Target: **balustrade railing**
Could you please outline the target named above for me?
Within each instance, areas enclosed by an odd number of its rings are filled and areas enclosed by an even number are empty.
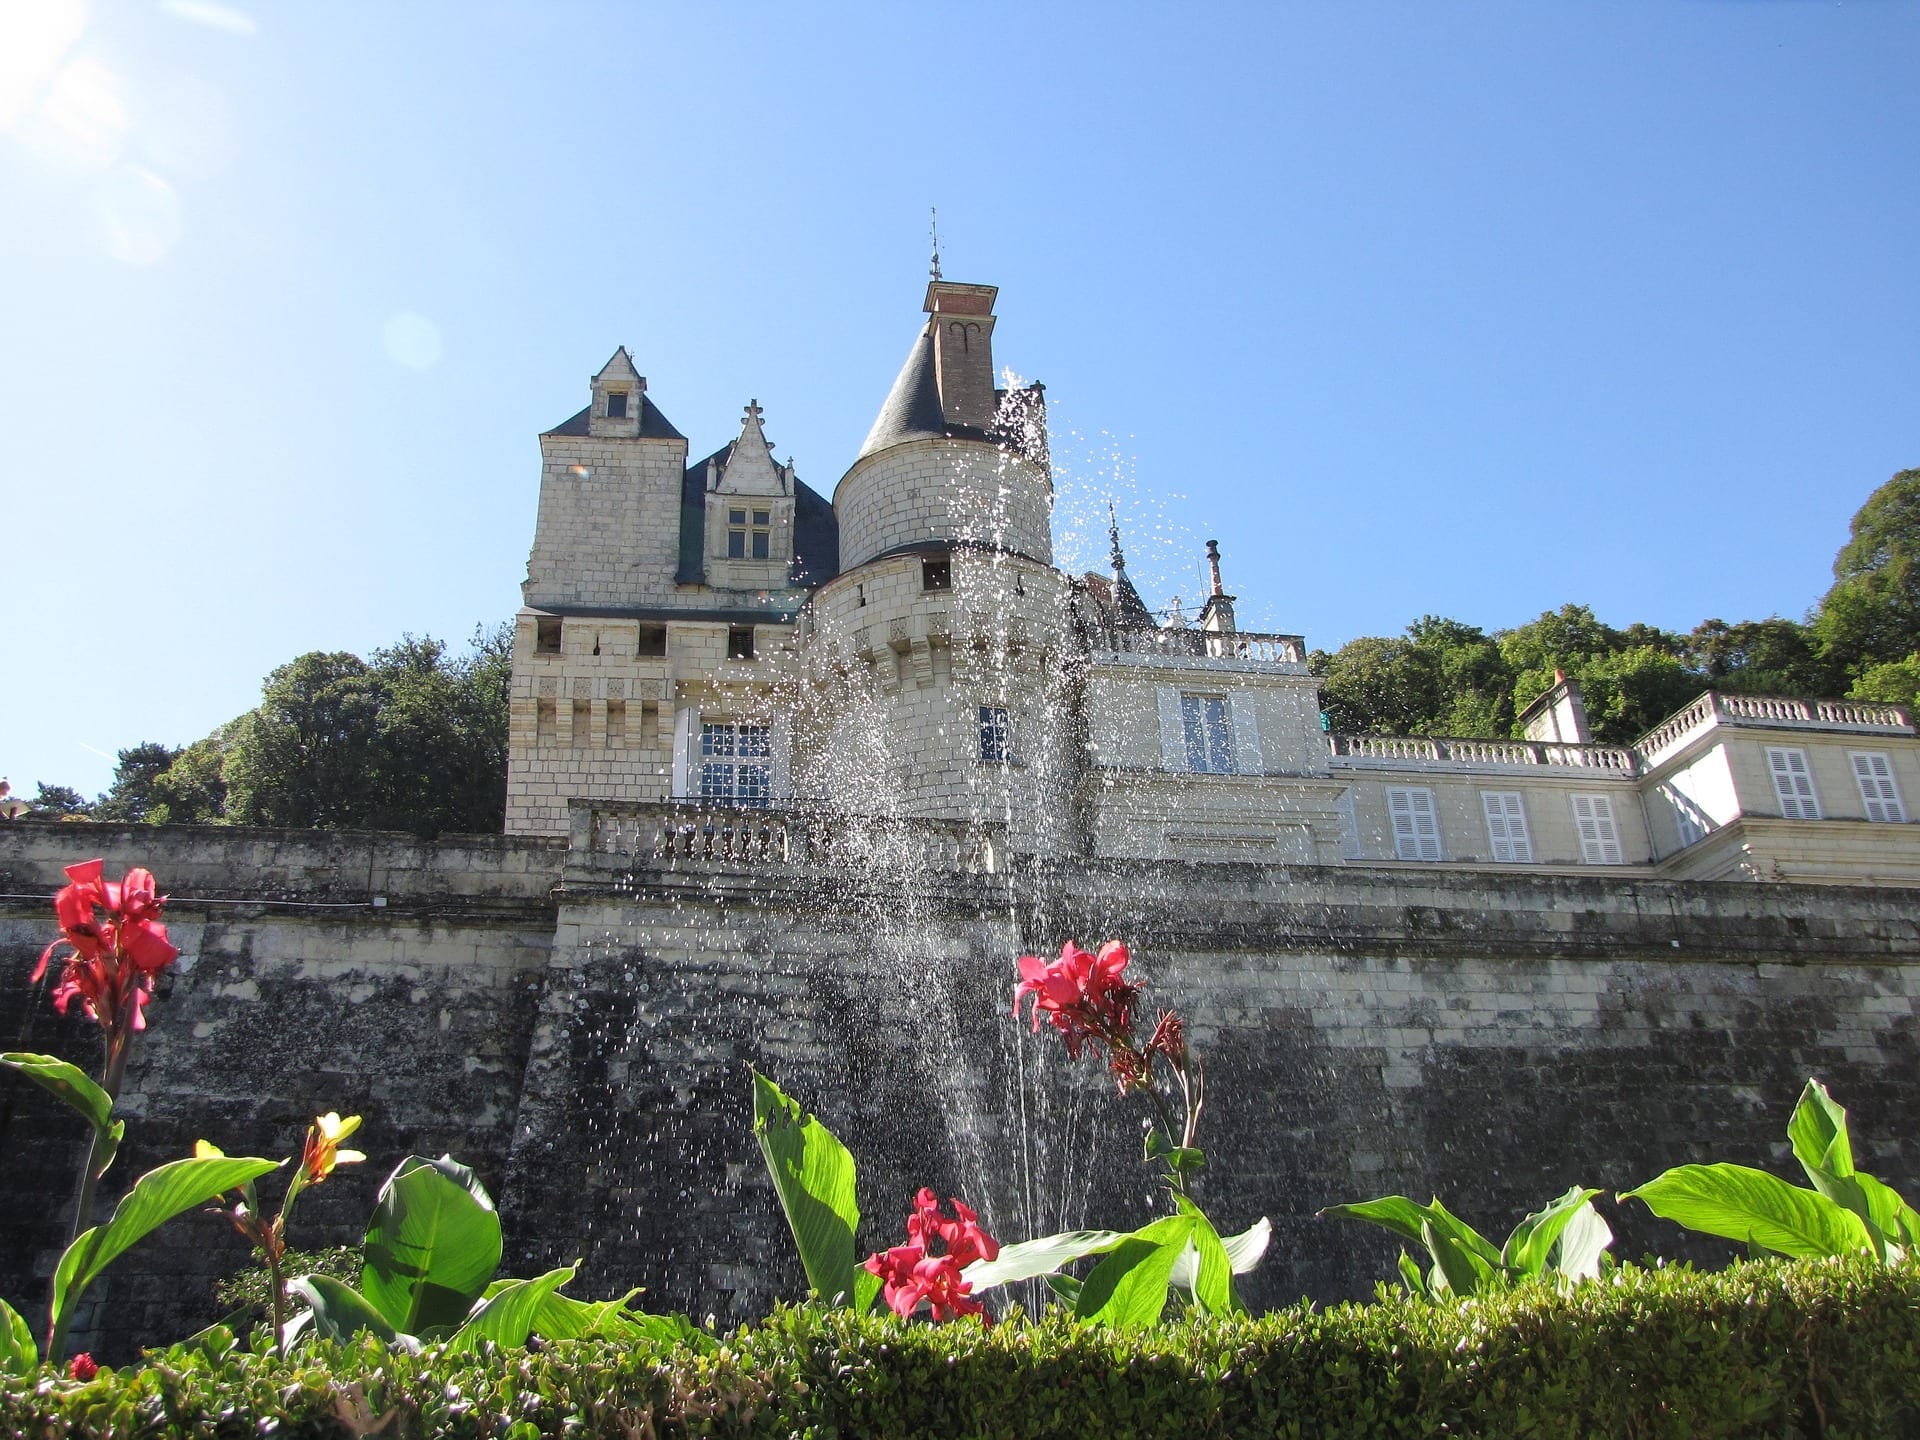
[[[1214,632],[1195,629],[1114,629],[1104,632],[1104,650],[1110,655],[1249,662],[1256,664],[1305,664],[1304,637],[1253,632]]]
[[[998,826],[961,821],[865,816],[812,807],[758,809],[694,801],[657,802],[572,801],[570,863],[594,869],[651,867],[660,868],[766,869],[824,867],[870,871],[966,874],[999,872],[1004,851]]]
[[[1463,765],[1514,765],[1567,767],[1606,770],[1630,774],[1635,770],[1635,755],[1625,747],[1529,741],[1330,734],[1327,738],[1333,756],[1404,763],[1449,763]]]
[[[1701,730],[1719,724],[1914,733],[1913,722],[1900,706],[1843,700],[1813,700],[1789,697],[1744,695],[1709,691],[1647,733],[1634,747],[1645,764],[1651,764]]]

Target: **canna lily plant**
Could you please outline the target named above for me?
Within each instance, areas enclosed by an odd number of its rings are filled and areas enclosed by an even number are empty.
[[[1895,1190],[1855,1166],[1846,1113],[1819,1081],[1809,1077],[1787,1126],[1794,1156],[1810,1180],[1812,1189],[1796,1186],[1765,1171],[1728,1163],[1677,1166],[1619,1198],[1643,1200],[1655,1214],[1697,1231],[1745,1243],[1754,1251],[1804,1258],[1871,1252],[1884,1263],[1895,1263],[1920,1243],[1920,1214]]]
[[[1386,1228],[1404,1240],[1425,1249],[1431,1262],[1425,1270],[1403,1248],[1398,1267],[1407,1291],[1425,1298],[1477,1296],[1544,1278],[1563,1286],[1598,1276],[1605,1252],[1614,1239],[1611,1229],[1590,1204],[1598,1190],[1576,1186],[1519,1222],[1503,1245],[1497,1247],[1473,1227],[1452,1214],[1437,1198],[1423,1206],[1399,1195],[1324,1209],[1318,1214],[1366,1221]]]

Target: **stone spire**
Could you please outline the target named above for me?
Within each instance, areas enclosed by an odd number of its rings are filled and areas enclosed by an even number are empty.
[[[1200,614],[1199,629],[1219,633],[1233,633],[1237,628],[1233,606],[1237,597],[1225,593],[1221,574],[1219,545],[1217,541],[1209,539],[1206,543],[1211,585],[1211,592]]]
[[[1153,618],[1126,573],[1114,504],[1110,500],[1109,507],[1111,551],[1110,561],[1115,622],[1121,629],[1154,628]]]

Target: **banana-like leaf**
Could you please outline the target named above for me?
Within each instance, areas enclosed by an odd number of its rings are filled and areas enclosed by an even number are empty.
[[[1873,1176],[1856,1170],[1851,1178],[1860,1188],[1867,1213],[1863,1216],[1869,1227],[1888,1243],[1909,1247],[1920,1241],[1920,1214],[1896,1191]]]
[[[1192,1239],[1193,1221],[1184,1214],[1158,1220],[1129,1235],[1095,1267],[1084,1280],[1075,1312],[1079,1319],[1103,1322],[1126,1328],[1139,1328],[1158,1322],[1167,1302],[1172,1267]]]
[[[1432,1288],[1426,1273],[1414,1259],[1403,1249],[1399,1254],[1397,1263],[1403,1282],[1410,1293],[1425,1298],[1432,1298]]]
[[[860,1215],[856,1195],[856,1166],[850,1151],[814,1116],[807,1114],[773,1082],[754,1072],[754,1130],[800,1254],[810,1286],[821,1300],[865,1310],[880,1289],[880,1280],[855,1264],[855,1239]]]
[[[1423,1226],[1423,1241],[1435,1261],[1435,1287],[1463,1297],[1480,1294],[1492,1285],[1497,1267],[1474,1248],[1463,1242],[1456,1228],[1461,1222],[1455,1221],[1453,1226],[1430,1219]]]
[[[56,1268],[52,1309],[50,1355],[57,1357],[80,1296],[113,1259],[166,1221],[277,1168],[275,1161],[250,1157],[188,1158],[159,1166],[140,1177],[105,1224],[85,1231],[66,1250]]]
[[[575,1339],[589,1334],[608,1333],[628,1314],[626,1306],[643,1291],[636,1287],[617,1299],[595,1302],[581,1301],[559,1293],[550,1294],[542,1307],[533,1327],[542,1337],[553,1340]],[[488,1288],[485,1299],[490,1300],[510,1285],[522,1283],[510,1280],[496,1282]]]
[[[1271,1222],[1264,1217],[1247,1230],[1236,1235],[1220,1238],[1233,1275],[1247,1274],[1257,1267],[1271,1240]],[[1198,1250],[1189,1248],[1177,1261],[1170,1282],[1177,1288],[1192,1291],[1197,1276]]]
[[[1221,1238],[1204,1212],[1183,1194],[1179,1199],[1179,1212],[1193,1223],[1190,1242],[1176,1259],[1175,1270],[1191,1256],[1192,1277],[1183,1288],[1191,1294],[1201,1313],[1217,1315],[1235,1313],[1241,1309],[1233,1292],[1231,1265]]]
[[[1517,1225],[1501,1251],[1500,1260],[1506,1268],[1528,1277],[1539,1276],[1546,1267],[1552,1248],[1566,1227],[1599,1190],[1574,1186],[1539,1211],[1530,1214]]]
[[[1871,1239],[1861,1218],[1816,1191],[1798,1188],[1768,1173],[1736,1164],[1678,1166],[1620,1198],[1639,1198],[1658,1215],[1695,1230],[1758,1246],[1775,1253],[1797,1258],[1833,1256],[1871,1248]]]
[[[1323,1217],[1353,1218],[1383,1226],[1407,1241],[1424,1246],[1422,1226],[1430,1217],[1429,1209],[1403,1196],[1393,1195],[1368,1201],[1327,1207],[1317,1213]]]
[[[412,1335],[462,1325],[494,1275],[502,1254],[501,1223],[488,1194],[471,1169],[443,1155],[438,1161],[413,1155],[402,1161],[382,1187],[365,1239],[361,1293],[397,1332]]]
[[[535,1279],[514,1281],[480,1303],[472,1315],[448,1340],[446,1348],[449,1354],[472,1352],[487,1340],[503,1348],[524,1347],[548,1300],[575,1275],[578,1266],[570,1265],[550,1271]]]
[[[1435,1196],[1426,1207],[1428,1224],[1437,1232],[1445,1235],[1462,1250],[1473,1255],[1491,1271],[1502,1267],[1501,1252],[1476,1229],[1448,1211],[1441,1201]]]
[[[1110,1252],[1129,1237],[1127,1233],[1102,1230],[1076,1230],[1002,1246],[995,1260],[977,1260],[963,1270],[962,1277],[969,1285],[973,1296],[1002,1285],[1059,1272],[1072,1263],[1086,1256]]]
[[[1552,1268],[1559,1275],[1570,1281],[1598,1278],[1601,1258],[1615,1238],[1608,1224],[1588,1202],[1575,1211],[1560,1234]]]
[[[12,1068],[60,1098],[87,1120],[99,1138],[94,1154],[93,1176],[98,1179],[109,1167],[124,1135],[124,1123],[112,1120],[112,1100],[100,1086],[74,1065],[49,1055],[29,1052],[0,1053],[0,1063]]]
[[[345,1341],[362,1332],[371,1333],[388,1345],[398,1344],[402,1338],[382,1313],[358,1292],[332,1277],[320,1273],[298,1277],[289,1284],[289,1290],[307,1303],[311,1328],[322,1340]],[[293,1337],[289,1336],[285,1342],[291,1345]]]
[[[1788,1125],[1788,1134],[1795,1155],[1817,1188],[1822,1174],[1842,1180],[1855,1174],[1845,1109],[1837,1104],[1823,1085],[1810,1077],[1803,1090]]]
[[[25,1320],[4,1301],[0,1299],[0,1374],[28,1375],[38,1368],[39,1352],[30,1328]]]

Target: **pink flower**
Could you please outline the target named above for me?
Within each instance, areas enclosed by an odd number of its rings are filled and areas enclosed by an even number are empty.
[[[83,1382],[91,1381],[97,1374],[100,1367],[86,1351],[73,1356],[68,1368],[68,1373],[73,1380]]]
[[[56,894],[53,903],[62,934],[43,951],[30,979],[37,982],[45,973],[57,949],[64,944],[70,948],[51,998],[62,1015],[77,996],[85,1014],[110,1031],[124,1024],[135,1030],[144,1028],[144,1006],[151,997],[151,979],[171,965],[180,953],[157,918],[164,904],[149,870],[132,868],[121,883],[105,881],[103,861],[96,859],[66,868],[69,883]]]
[[[862,1267],[883,1279],[883,1301],[902,1319],[912,1316],[923,1302],[930,1307],[935,1322],[984,1313],[984,1304],[970,1297],[970,1284],[963,1278],[961,1269],[979,1259],[993,1259],[999,1254],[999,1243],[979,1227],[976,1213],[956,1198],[948,1199],[956,1218],[950,1219],[943,1214],[935,1191],[923,1187],[914,1198],[915,1211],[907,1220],[908,1243],[870,1256]],[[931,1254],[928,1247],[936,1240],[946,1246],[945,1254]]]
[[[1134,1007],[1141,989],[1121,978],[1131,958],[1127,946],[1119,940],[1106,941],[1096,956],[1067,941],[1058,960],[1049,963],[1031,955],[1017,961],[1021,979],[1014,991],[1014,1014],[1018,1016],[1022,999],[1032,994],[1032,1028],[1037,1032],[1043,1015],[1064,1038],[1070,1057],[1077,1059],[1086,1045],[1109,1048],[1130,1046]]]

